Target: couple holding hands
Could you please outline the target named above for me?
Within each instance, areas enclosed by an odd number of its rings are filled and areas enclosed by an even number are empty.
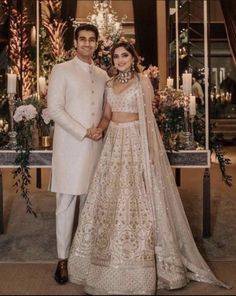
[[[58,283],[62,284],[68,281],[84,286],[85,292],[89,294],[151,295],[156,293],[158,289],[175,289],[183,287],[191,280],[228,287],[216,278],[200,254],[196,246],[186,217],[175,181],[152,110],[154,94],[149,78],[138,72],[138,57],[133,46],[127,42],[115,43],[111,51],[112,62],[118,73],[110,79],[104,71],[93,64],[92,57],[97,47],[98,29],[89,23],[76,27],[74,39],[77,56],[70,61],[54,66],[49,80],[48,99],[49,112],[55,123],[53,150],[51,191],[56,192],[56,224],[57,248],[59,261],[56,269],[55,278]],[[77,195],[80,200],[79,222],[71,245],[73,224]]]

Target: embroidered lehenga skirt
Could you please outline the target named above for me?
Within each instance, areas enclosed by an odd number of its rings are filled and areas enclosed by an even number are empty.
[[[79,224],[72,245],[68,265],[70,281],[74,283],[84,285],[86,292],[90,294],[145,294],[154,294],[156,289],[156,274],[154,250],[153,223],[153,216],[151,204],[146,192],[144,179],[142,150],[140,140],[139,121],[125,123],[117,123],[111,122],[108,129],[102,153],[96,169],[86,202],[79,220]]]

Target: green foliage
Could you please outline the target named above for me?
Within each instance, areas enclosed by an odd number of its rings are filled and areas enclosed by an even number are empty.
[[[0,118],[4,125],[5,126],[0,126],[0,146],[1,148],[5,146],[6,146],[9,141],[8,131],[9,129],[9,121],[10,123],[9,114],[9,107],[7,95],[4,90],[4,92],[0,92]]]
[[[36,212],[32,209],[32,205],[30,200],[28,187],[31,181],[30,168],[29,169],[30,159],[30,151],[32,148],[32,128],[33,122],[27,121],[22,121],[17,123],[15,129],[17,133],[17,146],[16,150],[18,153],[15,159],[15,164],[17,167],[13,172],[13,176],[15,180],[14,186],[16,187],[16,192],[21,192],[21,196],[26,202],[26,212],[32,214],[37,218]]]
[[[32,207],[30,199],[30,194],[28,188],[31,182],[30,167],[29,168],[30,162],[30,155],[32,148],[33,150],[32,143],[32,133],[33,129],[36,125],[39,117],[39,111],[42,107],[42,101],[38,100],[36,96],[32,96],[27,99],[22,101],[23,100],[17,100],[15,104],[16,108],[22,106],[27,106],[31,105],[35,107],[37,113],[35,117],[31,119],[24,118],[21,120],[14,123],[14,128],[17,133],[17,145],[16,149],[17,155],[15,159],[15,164],[17,168],[13,170],[13,176],[15,180],[14,186],[16,187],[16,192],[20,192],[21,196],[26,202],[26,212],[32,214],[36,217],[38,217]]]
[[[216,157],[218,161],[220,170],[222,175],[222,178],[225,184],[229,186],[232,186],[232,176],[228,175],[226,170],[227,166],[231,164],[231,160],[229,158],[225,157],[225,152],[223,151],[222,138],[220,134],[216,135],[212,132],[213,126],[214,125],[210,124],[209,141],[209,147],[211,151],[211,153],[215,153]],[[198,112],[194,122],[194,139],[203,146],[205,145],[205,117],[204,113]]]
[[[171,151],[174,150],[178,151],[180,148],[181,143],[180,142],[180,138],[179,136],[181,131],[184,131],[184,108],[182,107],[169,107],[165,108],[165,116],[166,116],[164,120],[158,120],[162,118],[161,116],[159,117],[157,112],[157,122],[161,131],[162,131],[163,137],[163,141],[166,148],[166,149]]]
[[[9,107],[7,94],[3,93],[2,95],[0,92],[0,118],[3,119],[7,119],[5,120],[9,121]]]
[[[9,141],[9,137],[8,132],[2,131],[0,131],[0,146],[1,148],[5,146],[6,146]]]
[[[165,90],[157,92],[157,96],[158,104],[157,111],[155,114],[158,125],[163,136],[163,141],[166,149],[170,151],[174,150],[178,151],[181,147],[180,137],[180,133],[184,131],[186,122],[185,123],[184,111],[186,107],[185,104],[185,100],[183,92],[172,89],[165,89]]]
[[[16,116],[15,121],[14,128],[17,133],[17,145],[16,150],[18,153],[15,160],[15,164],[17,167],[13,172],[13,176],[16,181],[14,185],[16,187],[16,191],[20,193],[23,198],[26,202],[26,207],[27,213],[32,213],[35,217],[37,216],[35,212],[32,208],[32,205],[30,199],[30,194],[28,188],[31,182],[30,169],[29,167],[30,163],[30,155],[33,148],[32,138],[33,130],[37,127],[43,130],[42,133],[45,132],[45,129],[49,129],[52,124],[51,120],[47,123],[45,123],[42,114],[42,110],[46,109],[47,103],[45,99],[38,100],[37,96],[32,96],[22,101],[23,100],[18,99],[15,104],[16,108],[15,115]],[[27,110],[27,112],[20,111],[16,117],[17,112],[21,106],[30,107],[32,108]]]
[[[189,128],[189,122],[186,122],[186,119],[184,115],[186,108],[184,101],[184,98],[181,93],[175,90],[165,89],[164,91],[160,91],[157,93],[158,99],[158,106],[157,111],[155,114],[157,122],[163,137],[163,142],[167,151],[177,151],[182,148],[181,143],[181,132],[185,131],[186,123]],[[226,170],[227,166],[231,164],[230,158],[225,157],[225,151],[224,153],[220,135],[214,135],[212,131],[212,125],[210,125],[209,140],[209,146],[212,154],[214,152],[219,163],[219,167],[222,175],[223,180],[227,186],[232,186],[232,176],[228,175]],[[205,114],[198,109],[196,115],[194,119],[193,127],[194,139],[198,147],[205,147],[206,140],[205,125]]]
[[[227,174],[226,170],[226,166],[231,164],[231,160],[229,158],[225,157],[225,153],[223,150],[222,142],[219,135],[218,136],[213,134],[211,134],[210,141],[210,146],[211,152],[214,152],[219,163],[219,167],[222,175],[222,178],[226,185],[231,186],[232,186],[232,176]]]
[[[40,75],[47,78],[48,80],[48,75],[49,75],[55,62],[51,54],[49,53],[51,52],[50,47],[51,47],[48,35],[46,30],[44,27],[40,27],[40,50],[39,48],[40,56],[40,62],[39,60],[40,68]]]

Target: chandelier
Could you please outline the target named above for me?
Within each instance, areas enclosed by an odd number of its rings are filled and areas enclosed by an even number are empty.
[[[111,40],[114,42],[118,40],[122,32],[122,24],[127,17],[128,16],[124,16],[121,20],[122,21],[118,21],[118,18],[117,13],[112,10],[112,1],[110,0],[96,0],[94,1],[93,10],[94,10],[93,14],[89,14],[87,18],[91,24],[95,25],[98,28],[99,32],[100,38],[104,40]]]

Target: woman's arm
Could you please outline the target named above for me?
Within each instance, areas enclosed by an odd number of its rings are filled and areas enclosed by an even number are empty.
[[[99,123],[97,128],[99,128],[104,132],[107,128],[111,119],[112,113],[110,105],[106,102],[105,105],[103,115],[101,120],[100,123]]]
[[[105,105],[102,117],[97,127],[98,128],[91,129],[92,135],[91,135],[94,140],[98,140],[102,137],[103,133],[107,128],[111,119],[112,113],[110,105],[106,102]]]

